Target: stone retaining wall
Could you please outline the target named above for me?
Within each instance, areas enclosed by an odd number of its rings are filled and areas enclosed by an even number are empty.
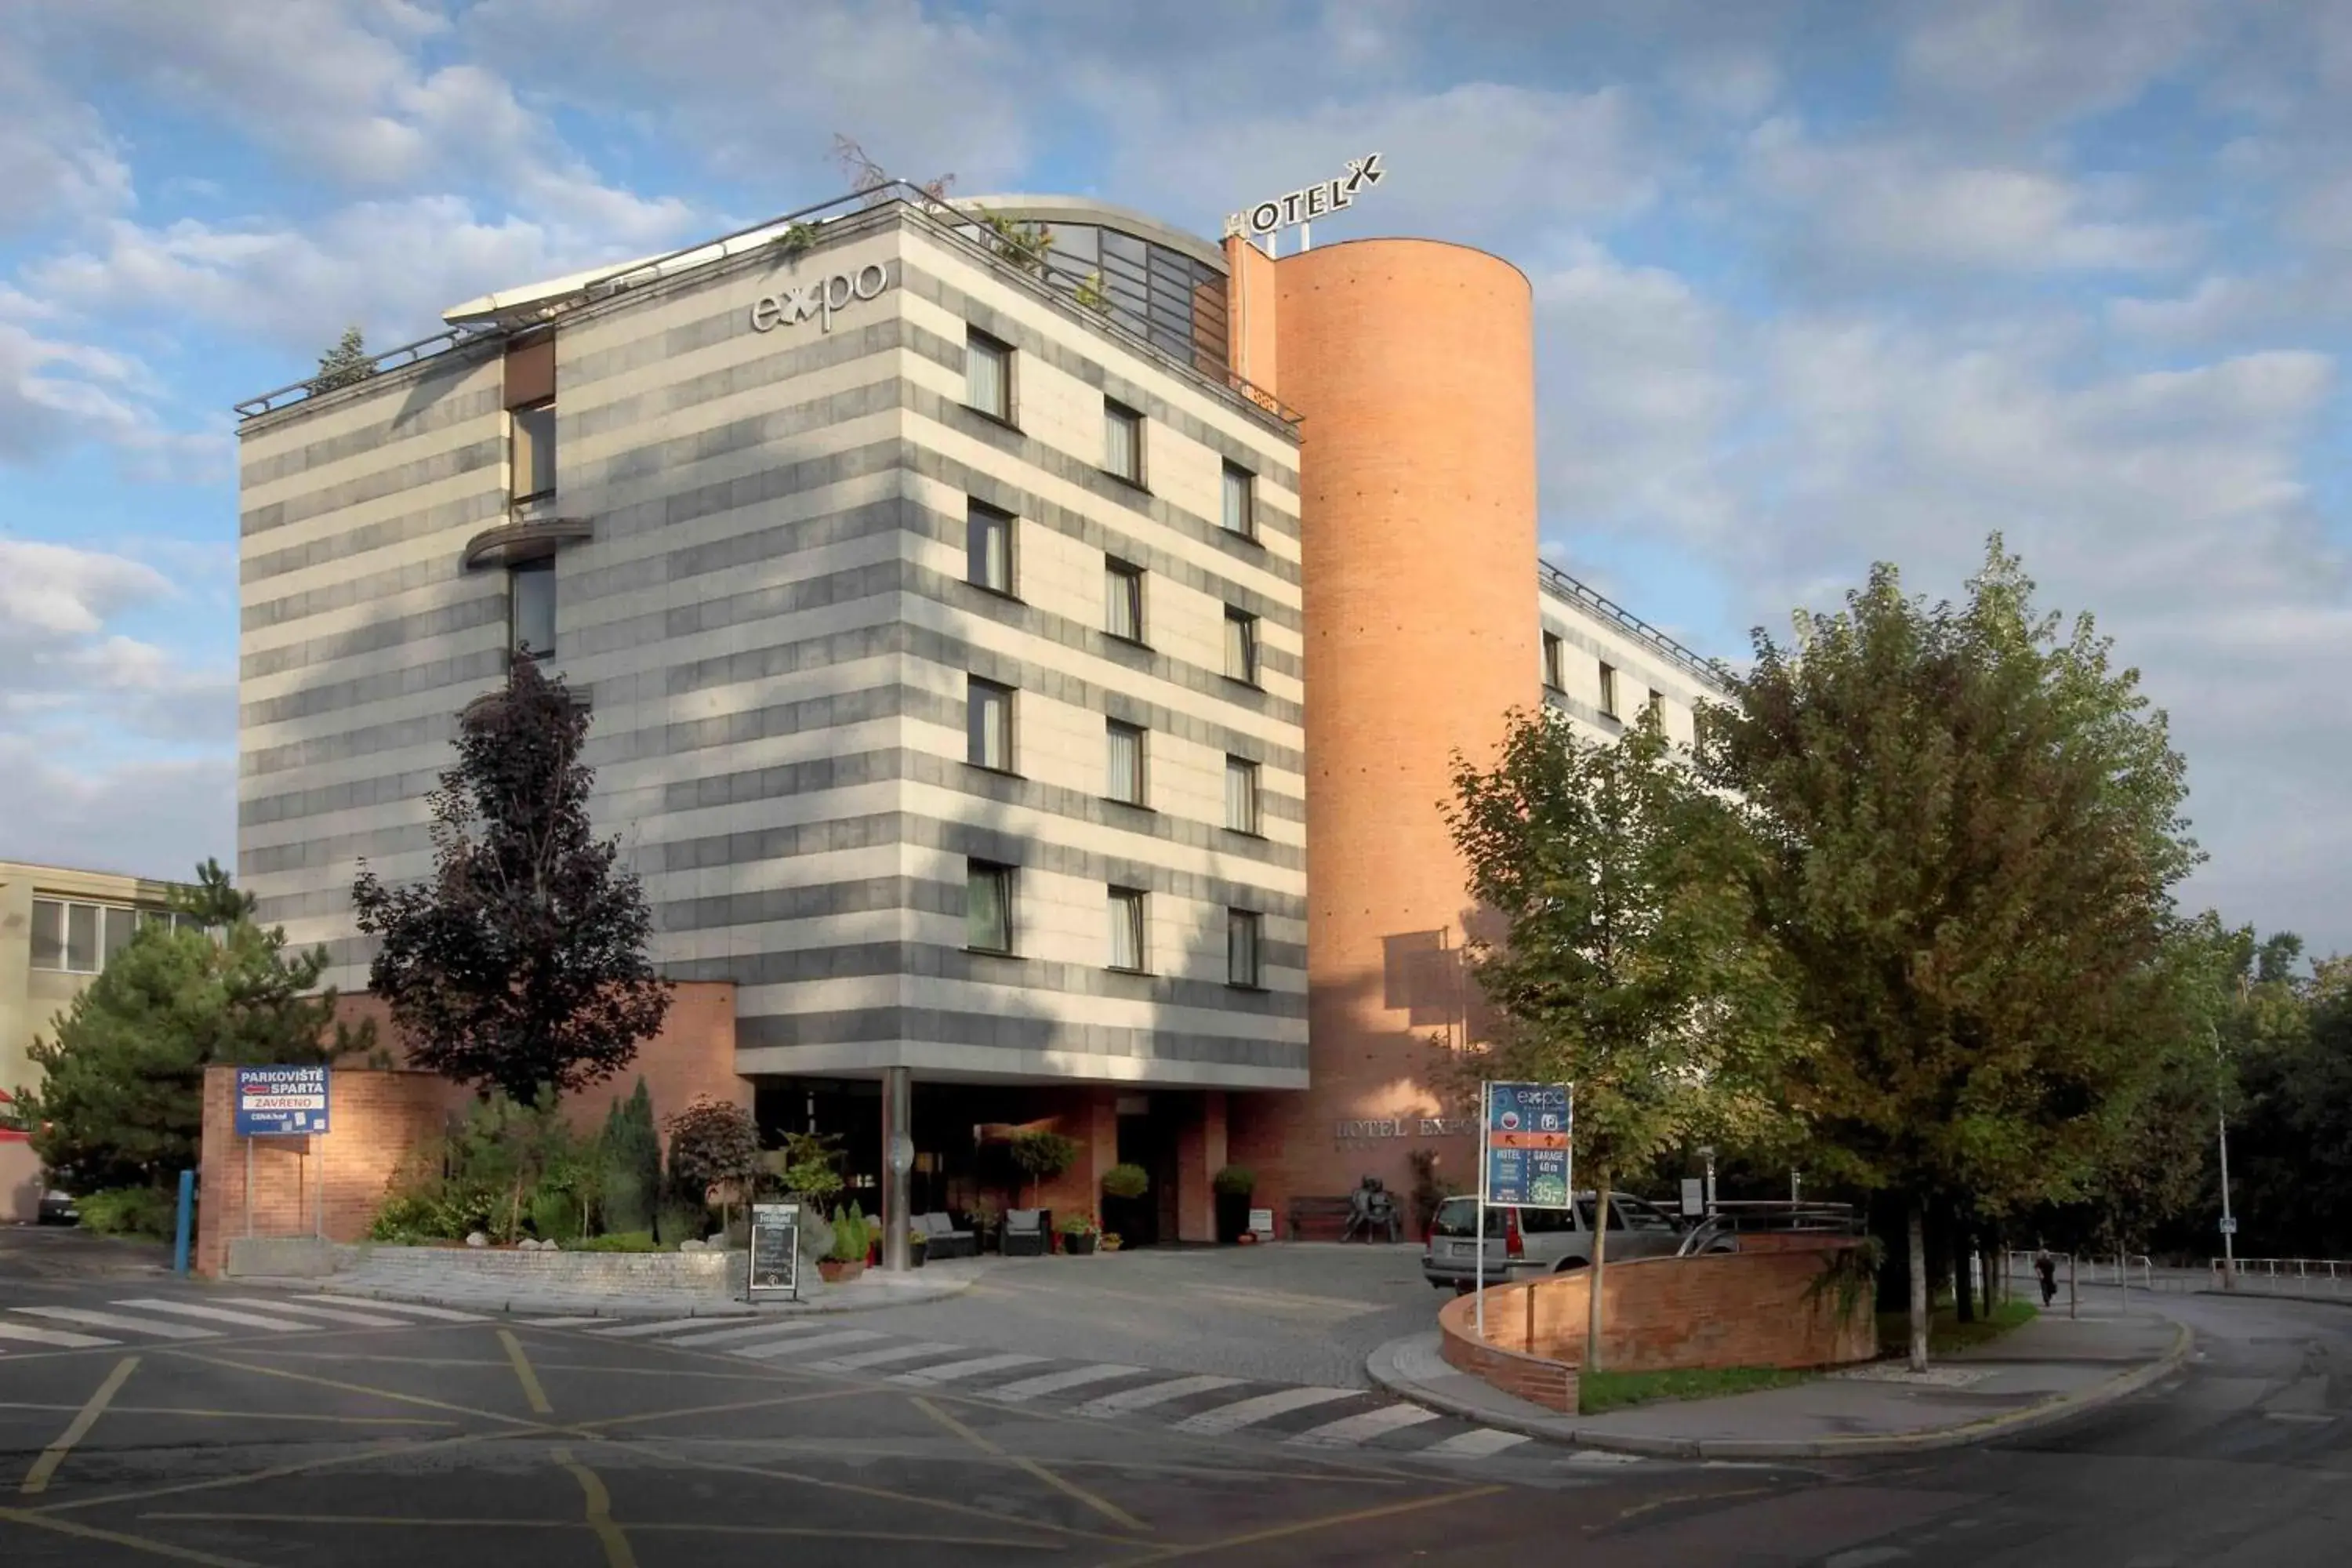
[[[667,1294],[723,1297],[730,1293],[730,1261],[740,1255],[730,1252],[649,1253],[642,1254],[380,1246],[370,1247],[346,1279],[373,1286],[454,1287],[461,1291],[497,1288],[519,1293],[580,1296]]]

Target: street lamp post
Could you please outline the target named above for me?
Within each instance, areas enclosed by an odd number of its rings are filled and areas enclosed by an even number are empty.
[[[2234,1236],[2236,1227],[2231,1204],[2228,1156],[2225,1081],[2220,1086],[2225,1093],[2217,1095],[2218,1152],[2221,1202],[2221,1229],[2224,1251],[2224,1289],[2234,1290]],[[2216,1029],[2208,1025],[2213,1041],[2218,1065],[2225,1063]]]

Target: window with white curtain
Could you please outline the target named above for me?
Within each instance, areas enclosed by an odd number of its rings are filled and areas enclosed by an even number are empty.
[[[968,679],[968,761],[976,765],[1006,772],[1013,771],[1014,763],[1013,732],[1013,694],[1011,689],[973,676]]]
[[[1259,683],[1258,617],[1229,605],[1225,611],[1225,673],[1229,678],[1253,685]]]
[[[973,408],[1008,424],[1012,418],[1012,348],[977,330],[968,331],[966,403]]]
[[[976,500],[968,501],[968,581],[976,586],[1010,596],[1013,592],[1013,558],[1014,520],[1011,515]]]
[[[1136,485],[1143,484],[1143,415],[1107,398],[1104,406],[1105,451],[1104,467],[1109,473]]]
[[[1255,835],[1260,832],[1259,767],[1255,762],[1229,754],[1225,761],[1225,826],[1230,830]]]
[[[1115,720],[1107,721],[1107,795],[1114,800],[1139,806],[1145,804],[1145,731],[1140,727]]]
[[[1234,986],[1255,988],[1261,986],[1262,915],[1255,911],[1228,909],[1228,983]]]
[[[1137,972],[1147,970],[1147,895],[1141,890],[1113,887],[1108,889],[1108,910],[1109,931],[1108,968]]]
[[[1144,570],[1130,563],[1107,557],[1105,564],[1105,629],[1111,637],[1139,644],[1145,640]]]
[[[1605,716],[1614,718],[1619,716],[1617,669],[1604,661],[1599,664],[1599,711]]]
[[[1542,683],[1547,688],[1556,691],[1564,689],[1563,639],[1557,634],[1546,632],[1542,634]]]
[[[1226,531],[1246,538],[1255,538],[1255,476],[1245,469],[1229,462],[1223,464],[1222,525]]]

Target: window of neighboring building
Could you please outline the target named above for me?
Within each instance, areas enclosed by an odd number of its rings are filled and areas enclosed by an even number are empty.
[[[1143,728],[1116,720],[1107,721],[1107,795],[1114,800],[1139,806],[1145,804],[1146,741]]]
[[[1140,890],[1113,887],[1108,889],[1108,908],[1109,931],[1108,968],[1139,973],[1147,970],[1147,895]]]
[[[1646,707],[1648,712],[1657,717],[1662,724],[1664,721],[1664,694],[1653,688],[1647,691]]]
[[[1014,522],[1013,517],[977,500],[969,501],[967,542],[968,553],[968,581],[974,585],[1009,596],[1013,594]]]
[[[551,400],[510,411],[511,442],[511,496],[516,504],[551,495],[556,488],[556,411]]]
[[[968,761],[976,765],[1009,773],[1013,770],[1013,691],[1009,688],[974,677],[968,679]]]
[[[1261,986],[1262,915],[1255,911],[1228,909],[1228,983],[1234,986],[1255,988]]]
[[[514,563],[509,570],[510,649],[535,659],[551,657],[556,647],[556,581],[552,556]]]
[[[142,919],[168,917],[147,915],[129,908],[37,898],[32,901],[30,930],[30,966],[37,969],[89,973],[99,973],[131,939]]]
[[[966,403],[973,408],[1005,423],[1012,420],[1013,350],[1009,346],[974,329],[968,332]]]
[[[1144,594],[1145,573],[1141,567],[1107,557],[1105,563],[1105,586],[1106,599],[1105,626],[1108,635],[1139,644],[1144,641],[1145,616]]]
[[[1547,632],[1542,635],[1542,681],[1547,689],[1558,690],[1564,689],[1564,641],[1559,635]]]
[[[1139,487],[1144,481],[1144,418],[1141,414],[1107,398],[1104,405],[1104,468],[1114,475]]]
[[[1259,766],[1254,761],[1229,754],[1225,761],[1225,826],[1230,830],[1255,835],[1260,831]]]
[[[1612,718],[1619,717],[1617,670],[1605,661],[1599,664],[1599,710],[1601,714]]]
[[[1222,525],[1226,531],[1246,538],[1255,538],[1255,476],[1245,469],[1227,461],[1223,468],[1223,493]]]
[[[1229,605],[1225,611],[1225,674],[1230,678],[1253,685],[1259,683],[1258,617]]]
[[[37,969],[61,970],[66,968],[65,922],[65,904],[57,900],[34,900],[31,912],[31,966]]]
[[[1013,952],[1013,870],[1011,867],[971,858],[967,863],[967,946],[977,951],[1003,953]]]

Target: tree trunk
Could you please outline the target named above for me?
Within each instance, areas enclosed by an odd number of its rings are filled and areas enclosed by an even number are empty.
[[[1908,1201],[1906,1222],[1909,1282],[1909,1368],[1916,1373],[1928,1370],[1929,1296],[1924,1203],[1916,1194]]]
[[[1604,1171],[1599,1174],[1591,1262],[1588,1272],[1590,1284],[1587,1340],[1583,1368],[1589,1372],[1604,1371],[1601,1351],[1603,1321],[1602,1303],[1610,1190],[1610,1175]]]
[[[1970,1277],[1973,1248],[1969,1229],[1964,1220],[1956,1213],[1952,1221],[1951,1237],[1956,1317],[1960,1323],[1976,1321],[1975,1297]]]
[[[1979,1254],[1984,1287],[1985,1315],[1990,1321],[1994,1315],[1996,1303],[2006,1300],[2009,1293],[2008,1281],[2000,1266],[2002,1256],[1996,1229],[1990,1228],[1979,1237]]]

